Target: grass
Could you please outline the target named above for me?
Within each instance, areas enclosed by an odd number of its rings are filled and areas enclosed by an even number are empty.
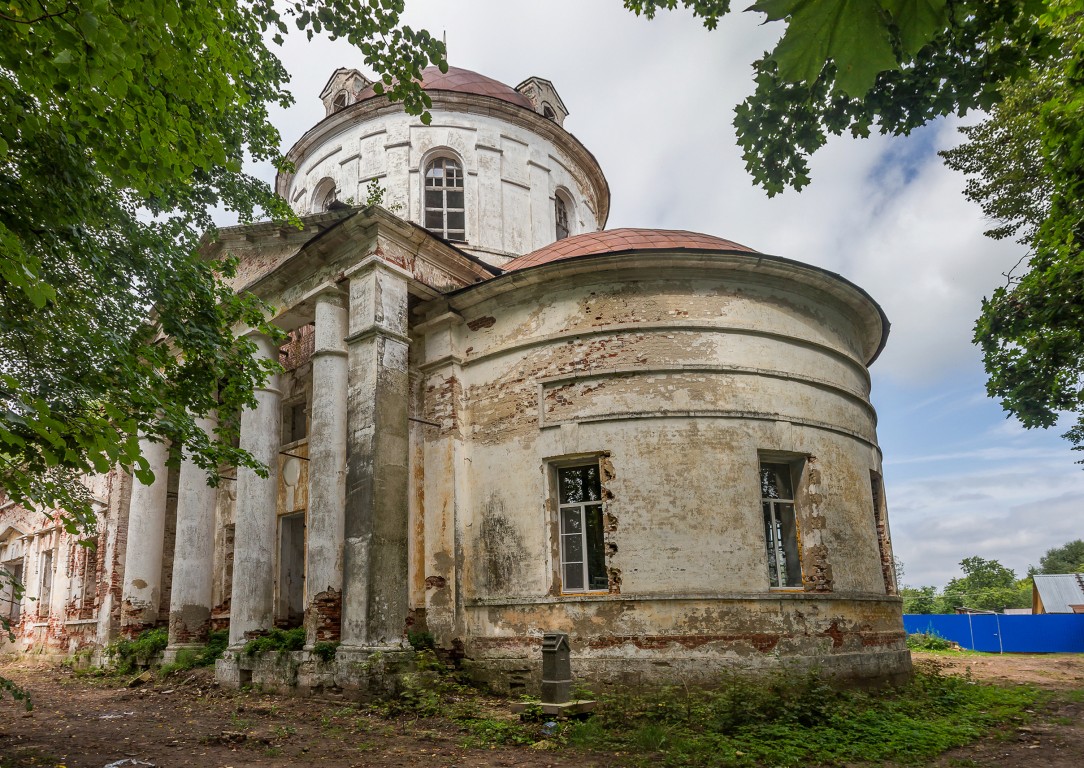
[[[189,670],[194,668],[212,666],[217,659],[221,658],[229,644],[229,634],[227,629],[209,632],[207,643],[199,648],[185,648],[178,651],[176,659],[173,663],[162,666],[159,671],[161,676],[166,677],[175,673]]]
[[[918,663],[914,679],[903,687],[869,692],[835,689],[816,674],[797,676],[783,672],[768,678],[729,677],[713,690],[673,688],[643,692],[623,692],[601,696],[595,714],[587,720],[545,724],[529,710],[521,721],[511,720],[443,667],[430,652],[422,651],[418,671],[405,677],[398,697],[380,707],[383,715],[446,719],[456,723],[464,734],[460,746],[475,748],[531,745],[623,754],[629,765],[736,768],[880,764],[921,765],[947,750],[968,744],[1004,725],[1023,723],[1043,698],[1039,690],[1025,686],[1005,687],[977,683],[968,676],[947,675],[935,659]]]
[[[603,697],[595,718],[563,727],[561,738],[577,747],[638,755],[641,765],[728,767],[834,765],[886,762],[918,765],[949,749],[969,743],[999,725],[1026,720],[1026,710],[1038,700],[1039,692],[1029,687],[1008,688],[978,684],[968,678],[943,675],[937,666],[927,664],[918,670],[912,683],[902,688],[872,693],[835,690],[813,674],[795,681],[780,675],[767,680],[729,679],[713,691],[670,689],[648,694],[629,693]]]

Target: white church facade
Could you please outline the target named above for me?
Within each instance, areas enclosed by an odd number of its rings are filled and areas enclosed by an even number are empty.
[[[229,628],[232,651],[218,666],[220,681],[290,688],[365,688],[375,671],[408,662],[410,633],[426,633],[479,679],[508,690],[537,682],[543,632],[569,632],[576,675],[601,682],[709,681],[725,669],[753,670],[792,665],[861,680],[899,680],[911,672],[894,573],[868,369],[888,337],[888,320],[870,296],[841,276],[710,235],[653,229],[606,229],[610,191],[595,157],[563,126],[568,113],[551,82],[533,77],[513,88],[464,69],[424,71],[433,120],[427,125],[388,101],[356,70],[338,69],[321,94],[326,114],[287,154],[295,170],[278,176],[277,190],[302,217],[302,230],[268,222],[222,230],[207,254],[239,257],[234,287],[267,300],[290,340],[283,346],[255,336],[259,354],[283,363],[242,418],[241,445],[271,468],[266,479],[242,468],[216,490],[189,461],[170,470],[166,446],[144,445],[157,480],[149,487],[118,473],[88,480],[102,515],[96,548],[80,547],[36,512],[0,506],[0,563],[28,586],[21,602],[0,594],[0,609],[13,619],[18,640],[0,651],[48,648],[66,654],[155,626],[169,627],[170,653],[202,641],[212,628]],[[252,659],[239,652],[247,639],[276,627],[305,626],[307,648],[284,661]],[[339,642],[334,661],[320,661],[310,651],[318,642]],[[383,190],[382,207],[362,205],[375,184]]]

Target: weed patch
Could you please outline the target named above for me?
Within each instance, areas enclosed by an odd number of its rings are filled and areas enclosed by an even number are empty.
[[[282,653],[303,650],[305,642],[305,631],[303,627],[298,627],[290,630],[274,629],[267,633],[249,640],[243,647],[243,653],[248,656],[253,656],[272,651]]]
[[[313,649],[313,654],[323,662],[326,663],[331,661],[335,658],[340,642],[321,641],[314,644]]]
[[[221,658],[228,646],[229,638],[228,630],[210,631],[207,643],[199,648],[186,648],[178,651],[176,659],[173,663],[165,665],[160,669],[160,673],[164,678],[175,673],[199,667],[205,667],[213,665],[217,659]]]
[[[914,633],[908,634],[906,641],[908,648],[912,650],[927,651],[942,651],[951,649],[953,645],[950,641],[932,631],[926,632]]]
[[[794,681],[781,675],[765,680],[729,678],[717,690],[666,689],[648,694],[623,694],[602,697],[597,713],[591,720],[565,725],[560,738],[577,747],[644,755],[644,763],[671,766],[722,766],[726,767],[840,765],[862,762],[920,764],[950,748],[969,743],[997,725],[1025,720],[1025,710],[1036,702],[1039,692],[1027,687],[1005,688],[977,684],[968,678],[942,675],[936,666],[928,665],[918,671],[910,684],[901,688],[871,693],[835,690],[814,674]]]
[[[149,666],[155,663],[161,653],[168,644],[168,632],[164,629],[159,628],[146,630],[133,640],[121,639],[107,646],[105,652],[113,661],[115,669],[118,674],[125,675],[132,673],[139,667]]]

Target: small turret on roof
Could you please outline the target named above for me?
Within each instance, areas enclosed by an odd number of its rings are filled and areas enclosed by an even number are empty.
[[[515,90],[527,98],[536,112],[562,126],[569,113],[551,81],[533,75],[520,83]]]
[[[325,106],[326,114],[329,115],[354,103],[359,100],[359,95],[373,83],[357,70],[349,68],[339,68],[332,75],[320,93],[320,97]]]

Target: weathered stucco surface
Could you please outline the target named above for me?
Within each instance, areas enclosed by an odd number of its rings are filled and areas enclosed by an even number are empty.
[[[267,479],[243,469],[210,490],[189,464],[165,466],[169,448],[147,445],[152,463],[164,467],[150,487],[116,472],[90,481],[102,510],[97,549],[78,547],[38,512],[0,506],[0,565],[18,567],[32,598],[43,590],[42,570],[53,572],[48,605],[23,600],[15,647],[70,651],[151,626],[170,626],[170,653],[228,627],[232,649],[217,667],[221,682],[301,689],[381,689],[409,664],[408,633],[425,632],[481,679],[506,689],[537,684],[542,633],[569,632],[576,674],[599,681],[641,683],[710,680],[723,668],[807,667],[862,680],[898,679],[910,671],[896,589],[868,369],[885,340],[888,325],[873,299],[840,276],[713,238],[694,238],[683,246],[600,250],[503,273],[493,264],[555,242],[554,196],[567,194],[575,212],[574,233],[604,224],[609,192],[594,159],[558,124],[530,109],[476,93],[438,93],[432,126],[417,125],[394,106],[362,101],[330,114],[291,150],[298,172],[280,178],[279,187],[304,211],[315,186],[327,177],[348,194],[377,177],[402,213],[342,205],[304,217],[301,230],[268,223],[225,229],[204,251],[241,260],[233,288],[252,292],[275,308],[273,321],[291,335],[282,347],[257,337],[260,356],[279,359],[285,369],[256,394],[260,406],[242,414],[241,445],[270,466]],[[432,154],[452,151],[466,169],[467,245],[445,242],[420,227],[421,169]],[[248,639],[277,627],[305,626],[307,650],[274,659],[249,659],[241,651]],[[779,502],[788,515],[769,545],[761,490],[765,464],[789,471],[793,497]],[[563,500],[587,533],[562,529],[560,482],[574,468],[598,479],[587,507]],[[317,660],[311,648],[323,641],[342,641],[334,663]],[[564,555],[570,535],[594,553],[594,561]],[[567,583],[568,567],[590,572],[590,590]]]

